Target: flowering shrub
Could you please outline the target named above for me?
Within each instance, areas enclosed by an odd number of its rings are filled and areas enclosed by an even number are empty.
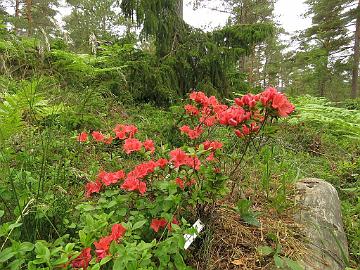
[[[194,233],[190,223],[201,217],[206,216],[206,211],[220,198],[227,194],[227,183],[241,162],[250,142],[256,139],[266,124],[279,117],[285,117],[293,112],[294,107],[284,95],[270,87],[258,95],[249,94],[235,99],[232,105],[221,104],[214,96],[208,97],[203,92],[194,92],[190,94],[190,104],[185,104],[185,117],[179,131],[189,139],[189,143],[180,148],[170,149],[165,146],[156,145],[150,138],[142,141],[138,138],[138,129],[133,125],[117,125],[113,130],[113,134],[104,134],[94,130],[90,136],[84,131],[76,139],[85,147],[95,147],[100,144],[111,146],[118,155],[124,155],[135,160],[144,160],[132,167],[122,165],[112,171],[100,170],[94,179],[85,184],[84,202],[76,207],[80,221],[75,226],[79,232],[79,240],[74,247],[78,252],[71,250],[61,255],[63,260],[53,263],[49,260],[40,263],[49,267],[57,267],[79,269],[188,269],[184,261],[186,254],[184,250],[184,233]],[[230,171],[226,164],[233,160],[238,161]],[[216,134],[219,130],[225,140],[216,139]],[[240,143],[247,147],[233,147]]]

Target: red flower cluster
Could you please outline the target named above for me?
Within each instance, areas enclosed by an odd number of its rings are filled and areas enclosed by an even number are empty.
[[[116,172],[109,172],[101,171],[98,175],[97,181],[98,180],[100,180],[105,186],[109,186],[112,184],[116,184],[119,180],[123,180],[125,178],[125,174],[123,170],[120,170]]]
[[[168,162],[167,160],[162,158],[157,161],[156,162],[151,160],[138,165],[133,170],[129,172],[124,182],[121,186],[122,189],[129,191],[133,191],[137,190],[142,194],[146,193],[147,188],[146,183],[142,181],[140,181],[150,174],[154,172],[156,168],[160,167],[161,168],[165,168]]]
[[[138,130],[136,126],[132,125],[122,125],[118,124],[114,129],[116,139],[125,140],[123,147],[124,151],[128,154],[139,151],[144,147],[146,151],[148,151],[153,154],[155,150],[155,146],[153,141],[149,139],[143,142],[143,143],[134,137]],[[92,138],[97,142],[101,142],[105,144],[111,144],[115,137],[109,136],[107,139],[100,131],[92,131]],[[81,132],[77,137],[77,141],[82,142],[86,142],[88,138],[88,134],[85,132]]]
[[[98,181],[92,182],[87,183],[85,187],[86,191],[86,197],[90,197],[93,193],[98,193],[100,190],[102,186],[102,183],[101,182],[97,180]]]
[[[123,147],[126,153],[129,154],[136,151],[140,151],[142,147],[142,143],[137,139],[133,138],[129,138],[125,140]]]
[[[203,145],[205,150],[209,150],[209,149],[213,151],[218,150],[216,149],[220,149],[224,146],[223,145],[221,142],[217,141],[206,141],[201,144]]]
[[[120,224],[114,224],[112,227],[112,231],[110,235],[101,238],[98,242],[94,242],[95,248],[96,248],[95,252],[97,256],[98,260],[100,260],[109,255],[109,250],[111,242],[114,241],[118,242],[119,239],[122,238],[126,231],[126,228],[124,227]]]
[[[179,148],[170,151],[170,160],[176,168],[178,168],[183,165],[185,165],[195,169],[195,170],[199,170],[200,168],[201,163],[199,159],[195,156],[194,157],[187,155],[184,151]]]
[[[98,193],[101,189],[103,185],[108,186],[118,183],[119,179],[120,180],[126,179],[121,186],[122,189],[128,191],[138,191],[142,194],[146,193],[147,188],[146,183],[142,181],[145,177],[154,172],[156,168],[164,169],[169,162],[166,158],[161,158],[156,161],[151,160],[147,162],[142,163],[138,165],[131,171],[126,175],[124,171],[120,170],[116,172],[112,172],[100,171],[96,179],[96,181],[87,183],[86,186],[86,196],[89,197],[94,193]]]
[[[85,132],[80,133],[77,137],[77,141],[82,142],[86,142],[88,138],[88,134]]]
[[[192,179],[189,181],[186,180],[186,176],[184,180],[178,177],[177,177],[175,181],[175,182],[183,191],[185,188],[185,183],[187,187],[188,185],[188,187],[193,185],[196,184],[196,180],[194,179]]]
[[[198,115],[199,113],[199,111],[195,106],[188,104],[186,105],[185,106],[185,110],[187,114],[192,115]]]
[[[187,134],[190,139],[197,139],[203,132],[203,130],[201,126],[198,126],[193,129],[186,125],[185,125],[180,128],[180,130],[181,132]]]
[[[81,268],[84,270],[86,270],[87,269],[92,258],[91,252],[91,248],[89,247],[84,249],[83,249],[79,256],[76,258],[71,262],[72,268],[76,269],[80,269]]]
[[[116,172],[108,172],[102,171],[99,173],[95,182],[91,182],[87,183],[85,188],[86,190],[86,197],[90,197],[93,193],[99,193],[103,184],[106,186],[110,186],[111,184],[115,184],[120,180],[124,179],[125,178],[125,174],[123,170],[120,170]]]
[[[97,254],[97,259],[100,260],[109,255],[109,251],[110,245],[112,241],[118,242],[121,237],[122,239],[127,229],[120,224],[114,224],[112,227],[110,235],[103,237],[96,242],[94,242],[95,250],[96,256]],[[91,248],[89,247],[84,249],[83,249],[79,256],[76,258],[71,262],[72,268],[79,269],[81,268],[85,270],[87,269],[92,258],[91,252]]]
[[[210,155],[206,158],[206,160],[211,161],[215,160],[215,152],[217,149],[221,149],[223,146],[223,144],[221,142],[217,141],[206,141],[202,143],[202,144],[205,150],[211,150],[211,151]]]
[[[150,227],[156,232],[158,232],[160,228],[165,228],[166,226],[168,230],[171,231],[171,224],[176,224],[178,225],[179,223],[175,217],[174,217],[171,223],[166,221],[164,218],[160,219],[152,219],[152,221]]]
[[[155,149],[155,146],[153,140],[147,139],[149,140],[144,141],[143,144],[144,147],[146,151],[149,151],[150,153],[154,153]]]
[[[114,131],[116,135],[115,137],[121,140],[128,138],[133,138],[137,132],[138,130],[136,126],[132,125],[121,125],[119,124],[115,126]]]
[[[269,88],[257,95],[248,94],[234,100],[235,104],[229,107],[220,103],[214,96],[208,97],[202,92],[192,92],[190,95],[190,99],[196,103],[196,106],[189,104],[185,105],[185,110],[187,114],[198,118],[199,124],[193,129],[186,125],[185,125],[180,128],[181,132],[187,134],[190,139],[197,139],[204,131],[202,128],[203,125],[210,127],[216,124],[219,124],[229,126],[236,128],[235,133],[239,138],[258,132],[265,119],[264,115],[268,113],[268,115],[286,117],[294,111],[294,107],[283,94],[278,92],[275,88]]]
[[[264,106],[268,107],[270,106],[277,111],[278,116],[282,117],[286,117],[291,114],[294,110],[295,109],[294,105],[290,103],[286,96],[281,93],[280,93],[274,88],[267,88],[262,94],[261,92],[260,100],[263,105]]]

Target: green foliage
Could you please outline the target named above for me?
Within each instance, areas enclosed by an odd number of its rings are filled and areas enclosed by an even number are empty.
[[[305,122],[312,123],[320,129],[326,128],[328,132],[331,132],[340,136],[345,136],[356,140],[360,140],[360,115],[359,111],[355,110],[350,110],[342,108],[337,107],[332,103],[323,98],[319,98],[308,96],[304,96],[296,99],[296,102],[299,113],[298,117],[292,119],[292,123],[298,123]]]

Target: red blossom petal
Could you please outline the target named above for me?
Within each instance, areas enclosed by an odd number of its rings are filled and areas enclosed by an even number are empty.
[[[142,144],[139,140],[131,138],[127,139],[126,139],[123,147],[126,153],[129,154],[133,152],[139,151],[141,150]]]
[[[83,268],[81,269],[86,270],[87,269],[92,258],[91,253],[91,248],[89,247],[84,249],[83,249],[79,256],[76,258],[71,262],[72,268],[78,269]]]
[[[124,227],[120,224],[114,224],[112,227],[112,232],[111,234],[112,240],[117,241],[118,239],[123,237],[126,231],[126,228]]]
[[[86,142],[88,138],[88,134],[85,132],[80,133],[77,137],[77,141],[82,142]]]

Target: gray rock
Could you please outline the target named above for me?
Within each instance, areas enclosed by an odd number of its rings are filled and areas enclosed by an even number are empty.
[[[349,259],[347,239],[342,223],[340,202],[337,191],[332,185],[325,181],[318,179],[308,178],[302,180],[297,183],[297,188],[299,191],[299,195],[298,199],[302,207],[299,214],[296,216],[297,222],[303,225],[305,234],[308,240],[307,244],[309,251],[303,259],[303,265],[305,270],[344,270]]]

